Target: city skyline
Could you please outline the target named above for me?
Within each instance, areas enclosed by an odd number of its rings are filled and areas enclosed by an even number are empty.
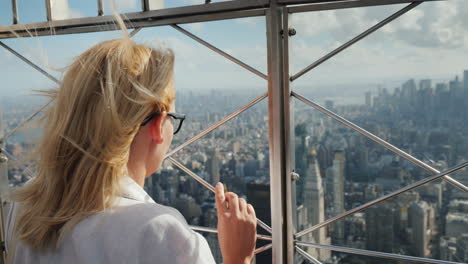
[[[293,83],[295,87],[310,87],[316,89],[325,86],[342,86],[348,84],[393,86],[394,82],[400,82],[411,77],[422,79],[431,77],[446,80],[453,78],[453,72],[466,67],[466,54],[468,54],[468,2],[461,0],[426,3],[391,23],[341,54],[305,75]],[[204,90],[224,88],[233,89],[240,87],[266,87],[266,82],[175,31],[171,27],[144,28],[135,37],[136,42],[154,45],[165,45],[174,49],[176,56],[176,86],[185,91],[192,89]],[[295,73],[356,35],[402,7],[401,5],[298,14],[294,14],[291,19],[291,24],[298,33],[291,38],[291,74]],[[265,29],[265,21],[259,17],[212,22],[188,24],[181,26],[264,73],[267,67]],[[107,39],[120,37],[122,33],[115,31],[96,33],[20,39],[7,39],[3,41],[60,79],[61,73],[52,69],[65,67],[76,56],[94,44]],[[3,48],[0,52],[0,66],[3,70],[4,82],[0,90],[0,95],[4,96],[9,95],[16,96],[30,90],[33,79],[35,89],[44,89],[54,87],[53,83],[36,73]],[[37,1],[26,7],[20,3],[19,13],[21,21],[25,23],[45,20],[43,2]],[[93,16],[96,8],[94,3],[79,3],[71,2],[64,12],[72,17]],[[137,10],[141,1],[117,1],[121,11],[128,12]],[[165,1],[166,7],[170,7],[193,4],[202,4],[203,0],[176,0]],[[10,25],[9,1],[4,8],[0,8],[0,25]],[[309,26],[318,24],[327,25],[323,27]]]
[[[297,216],[301,230],[309,227],[428,176],[426,172],[388,152],[383,148],[346,129],[342,125],[297,101],[295,105],[295,121],[296,171],[300,176],[296,182]],[[466,108],[468,101],[468,70],[462,77],[445,83],[433,82],[429,79],[405,81],[393,90],[379,89],[378,94],[361,93],[364,102],[359,105],[341,105],[329,100],[325,102],[327,108],[360,124],[367,129],[442,171],[467,159],[468,140],[462,131],[468,131]],[[456,261],[463,250],[464,237],[458,235],[468,232],[468,197],[442,181],[436,181],[341,220],[304,237],[308,241],[357,248]],[[267,104],[263,101],[188,147],[175,154],[174,158],[212,184],[220,180],[228,185],[229,189],[244,197],[254,205],[261,220],[270,223],[268,142],[267,135]],[[145,189],[159,203],[176,207],[186,218],[190,224],[215,227],[216,223],[213,198],[210,192],[168,162],[164,162],[163,168],[147,179]],[[244,103],[254,98],[256,93],[243,93],[222,94],[212,93],[180,93],[178,99],[179,111],[192,113],[180,134],[174,138],[173,148],[200,132],[210,124],[218,121]],[[317,257],[325,263],[341,264],[358,262],[341,254],[320,250],[307,249],[309,253]],[[25,167],[14,165],[9,171],[13,183],[20,184],[28,178],[24,171]],[[7,150],[18,155],[27,151],[32,145],[14,143],[10,145],[7,140]],[[206,236],[217,260],[221,258],[215,234]],[[265,263],[272,256],[267,251],[258,257],[258,264]],[[453,176],[464,184],[468,184],[466,171]],[[16,115],[25,116],[22,112],[11,109],[11,113],[4,113],[10,119]],[[11,127],[18,122],[7,122]],[[382,226],[371,224],[385,222]],[[421,223],[416,219],[427,219]],[[317,215],[316,208],[322,208]]]

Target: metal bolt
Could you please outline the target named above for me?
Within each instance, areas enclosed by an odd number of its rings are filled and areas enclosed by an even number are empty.
[[[291,180],[294,181],[298,180],[300,177],[300,175],[299,174],[295,172],[291,172]]]
[[[296,30],[293,28],[289,28],[288,32],[289,36],[292,36],[296,35]]]

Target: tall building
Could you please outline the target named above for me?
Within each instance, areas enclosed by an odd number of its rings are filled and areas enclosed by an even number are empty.
[[[331,188],[332,195],[332,199],[333,215],[338,215],[344,212],[344,195],[345,161],[345,153],[341,150],[337,150],[334,154],[333,164],[327,171],[327,178],[329,178],[331,182]],[[334,229],[332,234],[333,244],[342,244],[344,241],[344,221],[339,221],[334,224]]]
[[[247,183],[247,202],[253,205],[256,213],[257,218],[261,220],[268,225],[271,226],[271,215],[270,192],[270,185],[265,182],[261,182],[256,181]],[[268,250],[256,255],[255,258],[255,263],[258,264],[271,263],[272,259],[272,251]],[[262,246],[268,244],[268,241],[261,240],[257,240],[257,247]],[[263,234],[268,234],[261,228],[257,228],[257,232]]]
[[[464,81],[463,79],[464,85],[464,89],[466,95],[468,92],[468,70],[465,70],[464,73]]]
[[[426,257],[430,256],[431,252],[430,247],[430,243],[432,235],[432,232],[435,227],[434,221],[435,219],[434,209],[430,205],[424,201],[419,201],[413,203],[410,207],[408,212],[409,222],[410,227],[412,231],[412,238],[414,254],[420,257]]]
[[[464,263],[468,263],[468,233],[464,233],[459,236],[457,240],[457,261],[460,261]]]
[[[8,159],[6,155],[0,151],[0,196],[2,199],[4,194],[5,195],[8,191],[9,184],[8,177]],[[0,142],[0,147],[3,148],[3,142]]]
[[[372,105],[372,95],[370,91],[369,91],[365,93],[365,104],[367,107],[371,107]]]
[[[392,204],[386,203],[370,207],[366,211],[366,249],[376,251],[389,252],[393,252],[397,247],[397,235],[394,228],[395,224],[396,216],[396,210]]]
[[[218,148],[215,149],[212,149],[207,153],[209,157],[208,158],[206,166],[207,171],[211,178],[210,177],[210,181],[213,185],[220,181],[221,156]]]
[[[325,215],[324,194],[321,174],[316,156],[318,156],[314,148],[308,156],[308,167],[306,171],[304,186],[304,206],[307,211],[307,222],[312,226],[320,223],[325,220]],[[321,244],[330,244],[330,238],[328,236],[326,228],[320,228],[312,234],[314,241]],[[330,258],[330,251],[326,250],[318,250],[318,258],[323,261]]]

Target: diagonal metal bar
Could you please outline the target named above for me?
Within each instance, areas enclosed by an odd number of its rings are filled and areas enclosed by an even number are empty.
[[[421,263],[438,264],[463,264],[461,263],[448,261],[431,259],[402,255],[391,253],[380,252],[360,249],[349,248],[331,245],[326,245],[314,243],[297,241],[296,244],[300,246],[317,248],[340,252],[360,255],[367,256],[376,257],[388,259],[408,261]]]
[[[31,61],[1,41],[0,42],[0,46],[1,46],[19,58],[40,72],[55,83],[60,84],[60,81],[44,70],[36,64]]]
[[[223,51],[217,48],[209,43],[205,41],[188,31],[184,29],[177,25],[171,25],[172,27],[180,32],[185,35],[189,37],[203,45],[217,53],[229,60],[235,63],[253,73],[262,78],[266,80],[268,79],[268,76],[264,74],[250,66],[237,59]]]
[[[0,46],[1,46],[16,56],[35,69],[54,82],[60,86],[61,82],[53,76],[44,70],[39,66],[22,55],[1,41],[0,42]],[[43,111],[46,107],[50,105],[52,101],[49,101],[48,103],[43,106],[22,122],[16,127],[10,131],[6,133],[3,137],[0,138],[0,142],[4,142],[7,138],[13,134],[26,124],[28,122],[33,119],[36,115]],[[130,37],[132,37],[141,30],[141,28],[137,28],[130,33]]]
[[[293,81],[309,71],[323,63],[357,42],[381,28],[387,24],[421,4],[423,2],[414,2],[400,10],[367,30],[334,50],[329,53],[313,63],[294,75],[290,77],[290,80]]]
[[[2,148],[0,148],[0,153],[4,153],[8,158],[14,161],[18,161],[18,159],[4,149]],[[29,167],[25,167],[25,171],[32,177],[36,175],[31,171],[31,169]]]
[[[321,262],[309,254],[301,248],[297,246],[295,246],[296,251],[312,263],[317,264],[322,264]]]
[[[267,97],[269,93],[265,93],[247,104],[229,115],[222,120],[216,123],[205,130],[174,149],[170,151],[166,154],[165,159],[171,156],[182,149],[204,136],[212,131],[230,120],[261,101]]]
[[[172,163],[185,172],[190,176],[196,180],[200,183],[205,187],[210,190],[210,191],[215,192],[215,188],[209,183],[193,172],[182,164],[175,160],[174,158],[170,157],[169,158],[169,159]],[[257,224],[271,234],[272,232],[271,228],[262,221],[257,218]]]
[[[198,226],[191,225],[190,228],[193,230],[201,232],[216,233],[218,233],[218,230],[215,228],[208,227]],[[257,239],[264,240],[272,241],[270,240],[272,240],[271,236],[264,235],[258,234],[257,235]]]
[[[272,247],[272,243],[270,243],[268,244],[263,246],[256,249],[255,248],[254,254],[258,254],[267,250],[271,249]]]
[[[333,10],[363,7],[388,5],[403,4],[409,4],[413,2],[423,2],[440,1],[438,0],[354,0],[352,1],[335,1],[333,2],[329,1],[325,2],[308,4],[306,0],[302,5],[288,7],[288,12],[290,13],[311,12]],[[287,1],[279,1],[286,4],[292,4]]]
[[[140,26],[139,28],[135,28],[132,32],[129,33],[130,39],[132,37],[139,32],[142,28]]]
[[[292,91],[291,95],[295,97],[304,103],[314,108],[359,133],[365,136],[375,142],[381,145],[403,158],[428,171],[434,174],[440,173],[440,171],[432,167],[418,159],[414,157],[393,145],[378,137],[344,118],[336,114],[314,102]],[[457,181],[449,176],[447,175],[442,178],[457,188],[465,192],[468,192],[468,187]]]
[[[323,222],[315,225],[300,232],[296,233],[296,239],[302,236],[318,229],[329,224],[360,211],[399,195],[400,194],[418,187],[425,184],[443,177],[444,175],[452,173],[462,169],[468,166],[468,162],[465,162],[450,168],[440,173],[426,178],[409,185],[396,191],[386,195],[364,204],[348,211],[334,217],[330,218]]]
[[[49,101],[48,103],[44,105],[32,114],[18,125],[13,129],[9,131],[4,135],[0,138],[0,142],[5,142],[7,138],[14,134],[15,133],[20,129],[27,123],[32,120],[35,116],[41,112],[47,107],[51,104],[52,101]]]
[[[204,227],[198,226],[190,226],[191,229],[195,231],[201,232],[218,233],[217,229],[215,228]],[[272,246],[272,244],[270,243],[268,244],[263,246],[256,249],[255,248],[254,254],[257,254],[267,250],[271,248]],[[271,236],[269,236],[257,234],[257,239],[266,240],[272,241],[270,240],[272,240]]]

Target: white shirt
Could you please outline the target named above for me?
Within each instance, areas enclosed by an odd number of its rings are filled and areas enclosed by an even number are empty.
[[[122,182],[123,195],[117,198],[116,206],[86,218],[79,222],[65,238],[57,250],[36,251],[17,241],[14,263],[27,264],[31,263],[44,264],[65,263],[69,264],[110,263],[133,263],[144,264],[148,263],[169,264],[186,264],[191,263],[200,264],[215,263],[207,242],[201,235],[191,230],[184,218],[176,209],[158,204],[131,178],[124,176]],[[11,236],[11,225],[14,221],[14,210],[11,210],[6,228],[7,242]]]

